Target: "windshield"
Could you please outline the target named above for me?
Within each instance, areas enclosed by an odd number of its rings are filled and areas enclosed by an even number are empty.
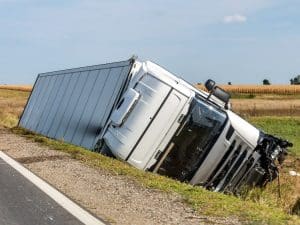
[[[192,103],[188,114],[180,131],[173,139],[174,147],[160,168],[159,173],[170,176],[182,181],[190,180],[209,152],[219,135],[222,131],[227,119],[226,113],[222,111],[200,99],[194,99]]]

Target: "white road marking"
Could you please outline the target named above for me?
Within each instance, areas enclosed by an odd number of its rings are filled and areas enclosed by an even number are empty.
[[[17,171],[34,184],[45,193],[71,214],[84,224],[89,225],[103,225],[106,223],[104,223],[95,217],[75,203],[63,194],[57,190],[37,176],[31,172],[19,163],[1,151],[0,152],[0,156],[3,160]]]

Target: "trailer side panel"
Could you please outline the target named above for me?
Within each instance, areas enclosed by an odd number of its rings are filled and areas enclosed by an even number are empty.
[[[94,148],[95,140],[105,125],[122,92],[127,83],[132,64],[132,60],[119,62],[78,68],[39,74],[29,99],[19,122],[19,126],[39,134],[55,139],[63,141],[90,149]]]

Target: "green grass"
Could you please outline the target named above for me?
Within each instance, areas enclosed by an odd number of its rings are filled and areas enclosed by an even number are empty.
[[[300,117],[253,117],[249,119],[249,121],[256,125],[259,128],[267,132],[276,136],[284,138],[288,140],[294,144],[293,148],[291,148],[291,154],[298,156],[300,156]]]
[[[116,175],[120,175],[125,176],[148,188],[152,188],[171,193],[176,193],[182,196],[183,200],[189,204],[202,215],[205,215],[221,217],[236,217],[245,224],[300,224],[300,219],[296,216],[292,216],[286,213],[281,209],[276,206],[250,200],[243,200],[234,196],[226,195],[205,190],[205,189],[176,181],[172,179],[155,174],[138,170],[127,164],[118,160],[105,157],[97,153],[75,146],[43,137],[19,128],[15,128],[11,130],[17,134],[23,136],[41,144],[63,152],[69,153],[74,158],[80,160],[91,166],[102,169]]]

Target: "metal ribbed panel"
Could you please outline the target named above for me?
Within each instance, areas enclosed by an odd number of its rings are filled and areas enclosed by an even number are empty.
[[[48,137],[61,140],[90,149],[94,148],[95,139],[105,125],[109,117],[112,110],[120,96],[127,82],[132,63],[131,60],[121,62],[92,66],[85,67],[40,74],[37,79],[32,92],[19,123],[19,126]]]

